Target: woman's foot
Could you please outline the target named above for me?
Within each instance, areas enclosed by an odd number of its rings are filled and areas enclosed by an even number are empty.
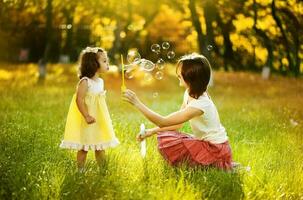
[[[232,171],[235,172],[239,171],[244,170],[248,172],[252,169],[251,168],[250,166],[244,166],[237,162],[232,162]]]

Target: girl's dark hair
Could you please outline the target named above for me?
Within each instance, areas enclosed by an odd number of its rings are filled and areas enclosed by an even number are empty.
[[[80,79],[84,77],[86,77],[90,78],[94,76],[97,71],[100,67],[100,65],[97,59],[97,53],[100,52],[105,52],[102,48],[92,47],[88,47],[82,51],[80,55],[79,77]]]
[[[209,62],[205,56],[197,54],[196,53],[192,54],[186,55],[180,58],[177,64],[177,65],[176,73],[181,66],[181,74],[184,80],[189,87],[189,95],[193,98],[198,99],[207,89],[208,84],[210,79],[211,71],[211,67]]]

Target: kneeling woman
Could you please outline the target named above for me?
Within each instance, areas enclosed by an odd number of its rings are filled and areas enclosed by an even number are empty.
[[[137,138],[140,141],[157,133],[159,151],[166,160],[172,165],[177,165],[186,162],[191,166],[211,166],[226,170],[232,169],[232,154],[225,128],[221,125],[218,113],[215,105],[207,93],[207,86],[210,80],[211,68],[209,63],[205,56],[195,54],[191,54],[182,57],[177,64],[177,75],[180,81],[180,85],[186,88],[184,95],[183,103],[180,110],[164,117],[156,113],[150,109],[141,102],[133,91],[127,90],[123,95],[124,100],[130,103],[138,109],[144,116],[158,127],[146,130],[146,134],[143,136],[138,135]],[[182,124],[189,121],[193,135],[182,133],[176,130],[182,127]]]

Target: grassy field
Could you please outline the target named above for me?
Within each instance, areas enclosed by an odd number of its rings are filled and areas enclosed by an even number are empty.
[[[89,153],[86,172],[82,174],[77,173],[75,158],[75,152],[59,149],[59,145],[63,135],[67,111],[77,80],[74,67],[67,65],[52,65],[44,82],[37,83],[36,65],[2,65],[0,73],[0,199],[165,199],[303,199],[303,92],[303,81],[290,78],[274,77],[267,81],[262,80],[258,74],[215,72],[215,85],[209,91],[219,111],[222,123],[227,129],[235,160],[245,166],[251,166],[251,171],[242,170],[236,173],[230,173],[214,170],[189,169],[185,167],[173,168],[166,164],[157,151],[155,137],[147,141],[148,151],[145,161],[140,157],[138,143],[134,140],[140,125],[143,122],[152,127],[136,110],[120,100],[120,77],[113,74],[104,77],[108,93],[107,100],[116,134],[122,144],[116,148],[106,151],[106,164],[99,170],[94,160],[93,153]],[[128,87],[135,90],[142,101],[161,114],[167,114],[178,109],[182,101],[183,89],[179,88],[177,79],[168,75],[162,80],[148,85],[141,80],[128,80]],[[191,131],[187,123],[182,130],[186,132]],[[153,92],[158,92],[159,96],[153,99]]]

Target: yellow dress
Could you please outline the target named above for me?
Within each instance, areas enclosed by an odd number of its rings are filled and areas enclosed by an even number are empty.
[[[100,77],[97,81],[84,77],[88,82],[88,91],[85,97],[85,103],[87,107],[89,115],[90,115],[96,119],[96,122],[92,124],[87,124],[83,116],[80,112],[77,106],[76,101],[76,94],[73,95],[72,101],[70,105],[65,128],[64,138],[60,145],[61,148],[80,150],[103,150],[107,148],[117,146],[119,142],[115,135],[110,117],[105,100],[106,96],[106,91],[104,91],[104,86],[103,81]]]

